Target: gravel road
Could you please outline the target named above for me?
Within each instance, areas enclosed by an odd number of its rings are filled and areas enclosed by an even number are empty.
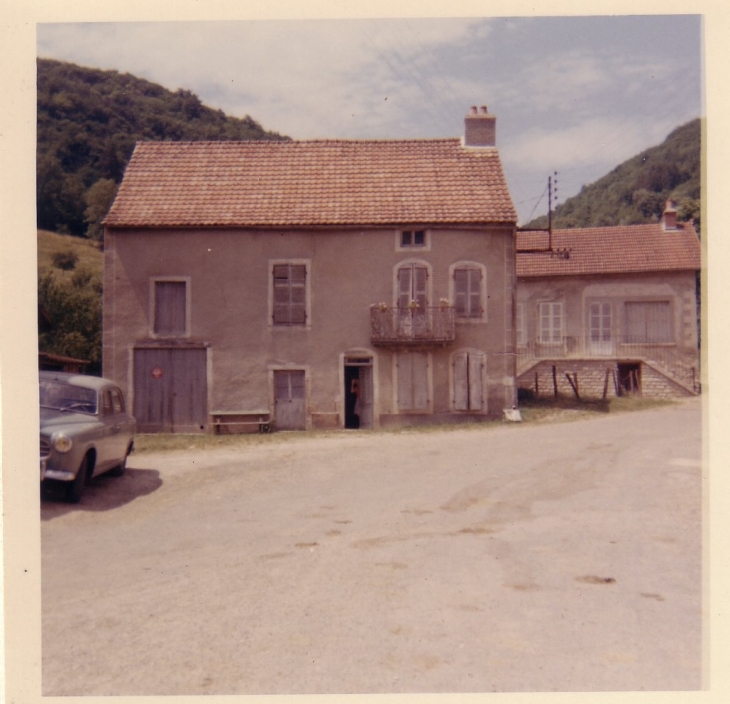
[[[564,423],[393,433],[345,432],[258,445],[242,450],[133,455],[125,477],[96,479],[79,506],[42,501],[43,696],[654,690],[693,690],[702,686],[701,555],[701,406],[698,398],[674,406]]]

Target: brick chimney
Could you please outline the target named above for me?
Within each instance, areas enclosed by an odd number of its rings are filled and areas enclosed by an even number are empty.
[[[662,217],[663,230],[677,230],[677,213],[676,204],[670,198],[666,202],[664,211]]]
[[[494,147],[496,144],[496,116],[487,113],[487,106],[482,106],[478,109],[474,105],[465,118],[464,147]]]

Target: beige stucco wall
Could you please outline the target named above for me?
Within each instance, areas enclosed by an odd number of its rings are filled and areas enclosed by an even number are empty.
[[[556,368],[558,392],[572,394],[572,389],[564,374],[578,374],[581,392],[593,396],[602,396],[607,370],[615,370],[618,362],[634,360],[642,362],[642,392],[645,396],[658,397],[684,396],[695,392],[699,377],[698,323],[695,273],[691,272],[668,272],[664,273],[593,277],[560,277],[518,280],[517,303],[522,306],[527,346],[518,350],[518,386],[549,395],[553,390],[552,366]],[[625,333],[624,306],[625,301],[665,301],[672,301],[672,342],[645,346],[620,344]],[[562,301],[564,308],[564,334],[567,342],[554,353],[544,346],[537,355],[539,303],[545,301]],[[612,312],[611,327],[614,343],[609,351],[593,350],[588,341],[590,304],[595,301],[610,302]],[[613,392],[613,384],[609,384],[607,391],[609,397]]]
[[[563,301],[565,314],[565,335],[579,341],[584,340],[587,330],[589,305],[593,301],[607,301],[613,304],[613,332],[617,339],[622,333],[623,320],[622,306],[625,301],[656,300],[672,300],[673,305],[675,345],[680,348],[697,349],[697,317],[695,272],[668,272],[657,274],[636,274],[620,276],[588,277],[555,277],[548,279],[518,279],[517,301],[524,306],[525,322],[528,342],[537,338],[538,322],[538,304],[543,301]]]
[[[208,343],[209,411],[248,411],[273,408],[271,370],[290,366],[307,371],[308,420],[341,427],[344,401],[342,355],[370,353],[374,360],[376,419],[396,414],[393,351],[370,344],[370,304],[394,301],[394,272],[400,262],[418,260],[430,266],[430,302],[435,305],[441,297],[452,300],[449,267],[456,262],[471,261],[485,264],[487,275],[487,322],[457,324],[456,341],[445,348],[431,347],[432,416],[440,417],[452,410],[449,376],[450,357],[457,349],[470,348],[487,353],[488,413],[499,414],[514,398],[514,359],[512,355],[512,290],[514,279],[513,232],[509,228],[488,230],[430,230],[425,249],[399,250],[395,229],[339,232],[203,231],[108,231],[105,248],[103,359],[104,374],[119,381],[133,400],[131,359],[135,342],[151,338],[152,281],[157,277],[181,277],[189,282],[190,339]],[[279,327],[270,325],[270,267],[273,260],[304,262],[308,264],[309,318],[305,327]]]

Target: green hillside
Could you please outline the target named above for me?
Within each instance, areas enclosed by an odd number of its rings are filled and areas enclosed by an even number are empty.
[[[553,213],[553,228],[568,228],[646,223],[655,221],[661,216],[667,199],[671,198],[677,202],[680,220],[694,218],[696,225],[700,225],[701,170],[701,124],[698,118],[672,131],[662,144],[648,149],[621,164],[599,180],[582,188],[579,194],[558,205]],[[525,227],[547,227],[547,215],[531,220]]]
[[[214,140],[287,139],[278,134],[266,131],[250,117],[238,119],[203,105],[194,93],[182,89],[172,92],[156,84],[125,73],[86,68],[70,63],[40,58],[37,63],[37,212],[39,228],[78,235],[100,236],[99,220],[106,212],[137,140]]]

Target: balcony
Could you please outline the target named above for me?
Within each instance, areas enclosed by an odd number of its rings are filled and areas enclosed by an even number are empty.
[[[399,308],[382,305],[371,306],[370,312],[371,328],[371,341],[373,345],[388,346],[403,346],[448,345],[455,340],[455,310],[453,306]]]

